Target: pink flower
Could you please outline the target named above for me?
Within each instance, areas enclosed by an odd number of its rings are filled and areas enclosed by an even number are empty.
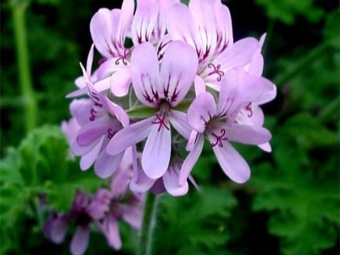
[[[61,129],[64,133],[66,135],[67,141],[70,147],[72,145],[75,139],[77,134],[81,127],[80,126],[75,118],[72,118],[68,121],[64,120],[61,124]],[[75,155],[70,151],[69,154],[69,158],[74,158]]]
[[[210,93],[206,92],[200,93],[189,108],[187,116],[189,125],[195,130],[192,133],[187,147],[190,151],[188,156],[183,165],[180,175],[180,183],[184,183],[193,166],[197,160],[202,150],[205,136],[207,137],[221,167],[224,172],[234,181],[240,183],[247,181],[250,176],[250,170],[247,163],[231,145],[228,141],[233,141],[245,144],[259,145],[268,142],[271,137],[269,131],[262,127],[257,125],[249,125],[237,123],[236,118],[242,108],[251,102],[260,98],[265,89],[262,83],[259,83],[259,78],[244,71],[245,70],[239,68],[229,70],[222,82],[217,106],[214,99]]]
[[[116,249],[121,249],[122,243],[119,232],[119,221],[123,220],[134,228],[139,229],[141,225],[143,208],[142,209],[144,196],[129,192],[128,188],[132,174],[132,155],[128,149],[124,155],[122,162],[117,170],[112,177],[111,186],[111,190],[103,189],[98,190],[87,210],[90,215],[94,219],[97,226],[104,234],[110,246]]]
[[[105,149],[110,140],[115,134],[119,130],[125,125],[127,125],[129,121],[128,117],[122,108],[112,102],[105,96],[95,90],[92,84],[89,80],[88,73],[83,68],[84,76],[90,97],[90,101],[85,99],[74,101],[74,103],[71,107],[71,111],[81,127],[72,146],[72,152],[76,155],[81,157],[80,166],[82,170],[86,170],[94,164],[94,169],[97,175],[103,178],[109,177],[116,169],[119,165],[123,156],[123,152],[113,156],[107,154]]]
[[[140,102],[154,110],[154,116],[136,122],[124,128],[116,134],[107,146],[107,152],[112,155],[120,153],[129,147],[147,138],[142,155],[141,164],[144,171],[147,176],[152,179],[157,179],[163,176],[169,167],[172,143],[171,138],[171,128],[170,124],[184,137],[189,137],[190,129],[186,122],[185,113],[179,111],[175,109],[184,98],[188,92],[192,84],[197,68],[197,58],[193,49],[184,43],[180,42],[171,42],[167,48],[163,58],[160,71],[158,65],[158,60],[156,52],[153,46],[149,43],[144,43],[136,47],[133,52],[131,58],[132,74],[132,82],[135,93]]]
[[[190,45],[195,49],[199,59],[199,64],[195,81],[196,94],[203,92],[207,86],[219,91],[221,80],[228,70],[232,68],[244,66],[250,62],[253,55],[259,47],[259,43],[256,39],[251,37],[240,40],[235,43],[233,41],[231,16],[228,8],[222,4],[220,0],[213,1],[205,0],[190,0],[189,6],[179,3],[172,6],[167,13],[167,28],[171,39],[184,41]]]

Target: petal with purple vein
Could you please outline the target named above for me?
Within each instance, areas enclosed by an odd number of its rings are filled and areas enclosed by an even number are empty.
[[[144,148],[142,156],[142,161],[141,161],[145,174],[149,177],[153,179],[157,179],[163,176],[168,168],[170,160],[171,148],[171,132],[170,128],[168,128],[154,124],[149,135]]]

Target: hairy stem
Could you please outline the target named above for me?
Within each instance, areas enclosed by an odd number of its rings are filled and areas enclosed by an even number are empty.
[[[24,118],[25,128],[27,132],[33,129],[36,125],[36,114],[37,108],[36,103],[34,97],[34,92],[31,79],[30,67],[29,62],[29,58],[26,35],[25,16],[25,12],[28,5],[28,1],[10,1],[11,3],[12,15],[13,19],[14,31],[17,59],[18,73],[21,93],[23,100]]]
[[[137,254],[140,255],[151,255],[152,253],[152,242],[153,232],[156,225],[156,216],[157,198],[153,193],[149,192],[148,192],[146,196],[146,200],[145,202],[143,219],[141,231],[139,239],[139,245]]]

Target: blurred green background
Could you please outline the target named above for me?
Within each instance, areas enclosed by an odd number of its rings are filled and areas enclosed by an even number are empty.
[[[154,254],[203,254],[286,254],[306,255],[319,254],[339,254],[340,199],[339,178],[339,147],[340,23],[339,1],[309,0],[230,0],[224,2],[231,11],[235,41],[248,36],[259,37],[267,31],[267,37],[264,47],[265,69],[264,76],[278,85],[277,99],[263,107],[266,117],[265,125],[272,133],[272,153],[266,153],[257,148],[235,145],[248,162],[252,170],[251,180],[243,185],[233,184],[221,171],[211,150],[207,146],[192,174],[201,188],[200,192],[191,187],[189,194],[179,199],[163,195],[158,210],[157,226],[154,239]],[[61,156],[67,156],[67,145],[57,126],[70,116],[68,109],[70,101],[64,96],[74,89],[74,81],[80,74],[79,62],[85,62],[91,43],[89,23],[92,16],[100,7],[120,8],[122,1],[9,0],[1,2],[1,81],[0,108],[1,112],[0,213],[0,254],[69,254],[69,243],[72,233],[72,229],[63,245],[56,245],[45,239],[42,232],[42,226],[45,215],[37,213],[38,205],[37,198],[38,194],[48,194],[48,204],[61,211],[68,211],[76,187],[91,191],[102,182],[91,171],[84,173],[79,170],[77,161],[63,161]],[[122,224],[123,250],[116,252],[108,247],[104,238],[96,230],[91,233],[90,244],[87,254],[133,254],[135,247],[135,237],[127,226]],[[25,44],[29,50],[25,56]]]

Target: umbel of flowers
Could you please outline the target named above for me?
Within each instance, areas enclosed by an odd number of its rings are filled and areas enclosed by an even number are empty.
[[[133,172],[129,186],[133,192],[144,192],[151,189],[159,193],[165,191],[174,196],[185,195],[188,191],[188,180],[196,184],[190,174],[202,151],[204,141],[208,141],[222,169],[229,178],[239,184],[248,180],[250,176],[250,168],[240,154],[235,150],[230,142],[256,145],[267,152],[271,150],[269,143],[271,133],[263,126],[264,116],[260,106],[276,97],[276,88],[274,84],[262,76],[263,60],[261,49],[265,39],[265,34],[258,40],[249,36],[234,43],[229,9],[218,0],[192,0],[187,6],[176,0],[138,0],[135,7],[134,0],[124,0],[121,9],[101,9],[91,18],[90,29],[93,42],[85,67],[81,66],[83,75],[76,80],[77,90],[69,94],[68,97],[82,97],[71,102],[70,109],[73,118],[68,128],[72,154],[81,157],[80,166],[82,170],[88,170],[93,164],[95,173],[102,178],[110,177],[117,169],[126,150],[132,150]],[[93,71],[94,46],[100,55],[100,60]],[[182,152],[184,147],[188,153]]]
[[[196,184],[190,173],[201,154],[205,142],[209,143],[216,156],[221,168],[232,181],[239,183],[245,183],[250,178],[250,167],[230,142],[235,142],[257,146],[263,150],[270,152],[271,133],[263,127],[264,115],[259,106],[272,100],[276,95],[276,88],[274,84],[262,76],[264,62],[261,51],[265,38],[265,34],[259,39],[248,37],[234,42],[233,37],[231,17],[228,8],[222,4],[220,0],[191,0],[187,6],[176,0],[136,0],[124,0],[121,9],[99,9],[92,18],[90,24],[90,31],[93,42],[85,67],[81,63],[82,75],[75,81],[77,89],[66,96],[73,99],[70,105],[72,119],[63,125],[63,130],[67,133],[72,153],[80,158],[80,169],[86,170],[93,166],[95,173],[101,178],[108,178],[115,174],[121,163],[124,155],[129,151],[132,168],[128,184],[131,191],[139,194],[150,190],[156,194],[166,192],[174,196],[185,195],[188,191],[188,182]],[[95,48],[100,57],[98,63],[93,65]]]

